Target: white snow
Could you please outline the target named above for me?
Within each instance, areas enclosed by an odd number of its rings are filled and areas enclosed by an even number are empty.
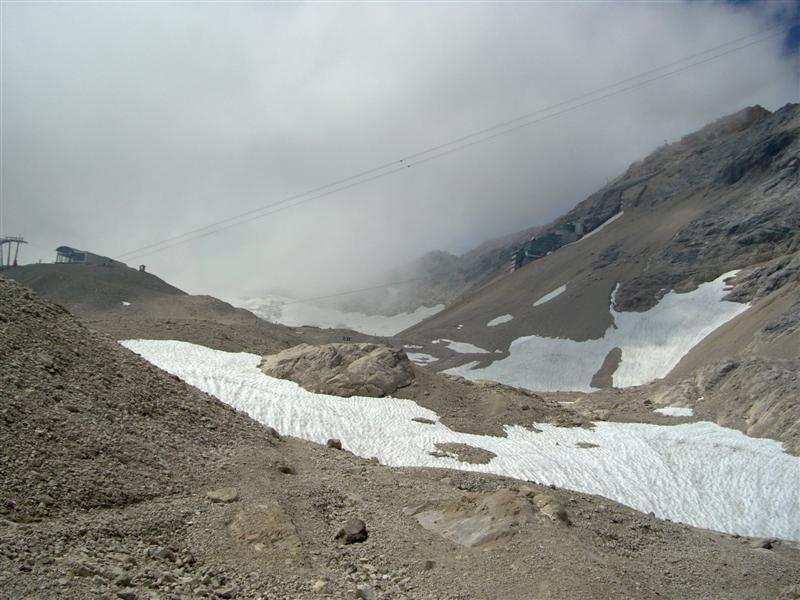
[[[121,301],[121,304],[125,307],[129,306],[132,304],[129,302],[125,301]]]
[[[721,300],[725,293],[724,280],[736,273],[731,271],[691,292],[666,294],[656,306],[646,312],[616,312],[613,294],[610,309],[615,324],[609,327],[602,338],[580,342],[562,338],[548,338],[535,335],[518,338],[511,343],[509,356],[480,369],[473,368],[478,363],[472,362],[444,371],[471,379],[487,379],[539,391],[594,391],[590,383],[609,351],[616,347],[622,349],[622,359],[613,377],[614,387],[626,387],[644,384],[665,376],[692,347],[717,328],[747,309],[750,305]]]
[[[693,408],[671,406],[667,406],[661,408],[655,409],[653,412],[661,414],[668,416],[679,417],[689,417],[693,416]]]
[[[534,302],[533,306],[535,307],[545,303],[553,299],[558,296],[566,290],[566,284],[565,284],[544,295]]]
[[[433,344],[446,343],[446,347],[458,353],[468,354],[481,353],[488,353],[488,351],[469,343],[453,341],[448,339],[437,339],[432,341]]]
[[[511,321],[514,317],[510,314],[506,314],[497,317],[487,322],[486,327],[492,327]]]
[[[324,307],[302,302],[296,302],[290,299],[277,296],[268,296],[261,298],[239,299],[228,299],[231,304],[251,311],[263,319],[289,326],[315,326],[325,328],[346,328],[372,335],[383,336],[392,336],[439,312],[444,308],[443,304],[430,307],[420,307],[409,313],[402,313],[390,316],[378,315],[369,315],[358,312],[346,312],[330,307]]]
[[[408,344],[407,344],[403,346],[404,348],[413,349],[421,349],[424,347],[420,345]]]
[[[439,359],[429,354],[417,352],[406,352],[407,355],[410,361],[420,365],[426,365],[439,360]]]
[[[244,353],[227,353],[179,341],[129,340],[121,343],[152,363],[285,434],[323,443],[330,438],[340,438],[345,448],[362,457],[375,457],[390,466],[435,466],[499,474],[601,495],[661,517],[701,527],[745,535],[800,539],[800,459],[784,453],[778,441],[746,437],[743,433],[705,422],[673,426],[599,422],[593,430],[538,424],[539,434],[518,426],[506,427],[506,438],[453,432],[439,422],[437,414],[409,400],[389,398],[340,398],[307,392],[294,383],[265,376],[258,368],[260,356]],[[437,442],[463,443],[488,450],[498,455],[484,466],[462,463],[452,458],[435,458],[428,454]],[[438,421],[432,426],[411,421],[414,416]],[[598,444],[597,448],[577,449],[576,442]]]

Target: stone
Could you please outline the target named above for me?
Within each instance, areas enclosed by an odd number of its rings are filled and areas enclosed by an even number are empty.
[[[366,585],[358,585],[356,592],[356,598],[363,600],[377,600],[377,594],[375,590],[372,586]]]
[[[330,592],[330,585],[328,581],[322,580],[316,580],[313,585],[312,588],[315,593],[322,594],[326,594]]]
[[[218,489],[212,490],[207,492],[206,497],[213,502],[226,503],[230,503],[238,500],[238,492],[236,488],[232,487],[223,487]]]
[[[365,523],[360,519],[349,519],[334,537],[345,544],[350,544],[363,542],[368,539],[368,531]]]
[[[137,596],[135,590],[128,588],[117,591],[116,596],[122,600],[136,600]]]
[[[297,557],[300,552],[301,542],[294,524],[277,501],[269,500],[243,509],[235,515],[230,526],[230,531],[233,539],[247,544],[256,552],[269,552],[292,558]]]
[[[404,351],[386,346],[370,343],[338,343],[315,346],[307,344],[301,344],[273,355],[265,356],[260,365],[261,371],[270,376],[294,381],[308,391],[345,397],[356,396],[382,397],[410,384],[415,378],[412,365]]]
[[[328,439],[326,442],[326,446],[329,448],[338,449],[338,450],[342,450],[342,444],[340,440],[338,439]]]

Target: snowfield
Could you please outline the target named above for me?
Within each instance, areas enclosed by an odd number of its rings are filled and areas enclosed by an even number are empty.
[[[448,339],[437,339],[430,342],[433,344],[445,343],[446,347],[455,352],[465,354],[488,353],[488,351],[469,343],[453,341]]]
[[[543,304],[553,299],[558,296],[566,290],[566,284],[565,284],[544,295],[534,302],[533,305],[535,307]]]
[[[602,338],[580,342],[568,339],[543,337],[535,335],[518,338],[511,343],[508,357],[497,361],[484,368],[475,369],[475,361],[444,371],[471,379],[488,379],[537,391],[592,391],[591,378],[600,368],[607,354],[616,346],[622,349],[622,360],[613,375],[613,385],[620,388],[641,385],[665,376],[693,347],[714,330],[746,310],[750,305],[721,300],[727,292],[724,280],[734,275],[735,271],[701,285],[694,291],[680,294],[673,291],[665,295],[655,307],[645,312],[617,312],[614,308],[613,293],[610,309],[614,321]]]
[[[416,352],[406,352],[407,357],[408,355],[409,360],[419,365],[426,365],[439,360],[439,359],[431,355],[426,353]]]
[[[656,409],[653,412],[661,414],[668,416],[679,417],[689,417],[693,416],[693,408],[670,406],[660,408]]]
[[[391,316],[377,315],[369,315],[357,312],[346,312],[330,307],[322,307],[276,296],[243,300],[231,299],[227,300],[235,306],[249,310],[265,320],[289,326],[315,326],[323,328],[341,328],[350,329],[366,334],[380,336],[392,336],[439,312],[444,308],[443,304],[430,307],[419,307],[415,311]]]
[[[129,340],[121,343],[161,368],[285,434],[323,443],[330,438],[339,438],[345,448],[362,457],[375,457],[389,466],[431,466],[494,473],[601,495],[663,518],[730,533],[800,540],[800,459],[786,454],[777,441],[747,437],[740,432],[704,422],[672,426],[599,422],[593,430],[539,424],[540,434],[518,426],[506,427],[506,438],[456,433],[439,422],[437,414],[409,400],[386,398],[342,398],[306,392],[295,383],[266,376],[257,368],[261,357],[246,353],[229,353],[179,341]],[[463,443],[488,450],[498,455],[485,465],[464,464],[453,458],[436,458],[428,454],[437,442]],[[433,426],[410,420],[417,416],[437,421]],[[591,448],[576,447],[578,441],[599,445]]]
[[[509,322],[515,318],[510,314],[506,314],[497,317],[487,322],[486,327],[493,327],[504,323]]]

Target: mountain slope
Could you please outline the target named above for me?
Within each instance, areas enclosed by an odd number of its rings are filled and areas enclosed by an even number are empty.
[[[1,416],[0,579],[4,598],[256,598],[309,600],[318,597],[462,600],[466,598],[610,598],[792,598],[800,589],[800,551],[791,543],[726,535],[659,520],[599,497],[481,474],[439,469],[390,469],[344,451],[282,437],[149,364],[106,337],[90,331],[66,311],[13,282],[0,277],[0,390],[4,399]],[[336,535],[343,525],[356,518],[365,521],[368,534],[359,540]],[[439,511],[448,516],[442,527],[430,521]]]
[[[794,253],[800,243],[800,209],[798,205],[798,180],[800,168],[800,110],[795,104],[772,113],[756,108],[728,117],[653,153],[554,223],[535,243],[550,244],[546,253],[513,272],[496,277],[488,284],[464,294],[445,310],[399,335],[434,351],[429,342],[440,337],[468,342],[491,351],[499,348],[501,354],[481,357],[485,363],[506,357],[513,339],[533,335],[582,341],[600,338],[613,323],[610,307],[612,291],[619,285],[614,298],[614,309],[620,313],[651,310],[671,290],[685,293],[730,271],[752,267]],[[436,367],[445,368],[477,358],[447,355]],[[581,236],[555,236],[554,231],[579,224],[585,233]],[[732,298],[741,303],[755,298],[755,289]],[[486,324],[503,314],[512,316],[504,323],[490,327]],[[536,301],[564,286],[564,292],[546,302]]]

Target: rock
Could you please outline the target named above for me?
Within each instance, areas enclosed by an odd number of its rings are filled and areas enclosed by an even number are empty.
[[[425,424],[435,424],[435,421],[427,418],[421,417],[414,417],[410,420],[420,423]]]
[[[360,519],[351,519],[345,523],[336,535],[335,539],[347,544],[357,543],[366,541],[368,537],[368,531],[364,522]]]
[[[326,442],[326,446],[329,448],[338,449],[338,450],[342,450],[342,444],[340,440],[338,439],[328,439]]]
[[[773,546],[779,541],[775,538],[756,538],[751,540],[749,544],[751,547],[761,549],[773,549]]]
[[[262,371],[269,376],[295,381],[308,391],[345,397],[356,396],[382,397],[410,384],[414,378],[413,368],[404,351],[372,343],[337,343],[317,346],[302,344],[276,354],[264,357],[260,366]]]
[[[313,584],[312,588],[315,593],[322,594],[328,594],[330,591],[330,585],[328,581],[322,580],[318,580]]]
[[[497,456],[493,452],[466,444],[460,443],[435,443],[436,452],[430,452],[429,454],[436,457],[444,457],[453,458],[462,462],[473,464],[487,464]]]
[[[72,574],[79,577],[87,577],[91,576],[96,572],[93,567],[85,563],[76,563],[72,565],[71,570]]]
[[[238,492],[236,488],[232,487],[224,487],[207,492],[206,497],[213,502],[230,503],[238,500]]]
[[[356,592],[356,598],[363,600],[377,600],[377,594],[375,590],[372,586],[366,585],[358,585]]]
[[[428,559],[421,561],[419,565],[421,570],[425,571],[434,569],[436,565],[435,561]]]
[[[147,555],[152,558],[163,560],[168,560],[173,561],[175,557],[173,552],[170,548],[164,547],[152,547],[147,550]]]
[[[415,517],[423,528],[428,529],[457,544],[468,547],[479,546],[511,537],[525,523],[534,522],[535,509],[526,495],[509,489],[505,489],[490,493],[470,493],[462,496],[459,500],[420,512]]]
[[[534,497],[534,504],[539,508],[540,512],[549,518],[554,521],[559,521],[565,523],[569,523],[569,518],[565,506],[557,499],[546,494],[542,494]]]
[[[136,600],[137,595],[134,589],[128,588],[121,590],[117,591],[116,596],[123,600]]]
[[[235,585],[231,585],[221,588],[220,588],[215,591],[216,595],[220,598],[227,599],[235,598],[239,589]]]
[[[297,557],[300,552],[301,542],[296,529],[294,525],[279,503],[273,500],[269,500],[257,505],[247,507],[236,514],[230,526],[231,535],[235,540],[248,544],[255,552],[270,552],[287,557]]]

